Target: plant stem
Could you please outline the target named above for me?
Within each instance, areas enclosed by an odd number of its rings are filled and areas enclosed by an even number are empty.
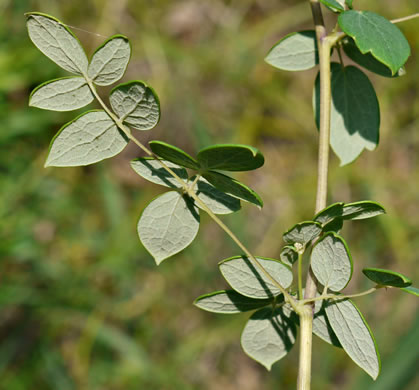
[[[417,18],[419,17],[419,13],[417,13],[407,16],[396,19],[391,20],[392,23],[394,24],[406,21]]]
[[[298,255],[298,299],[301,300],[303,299],[302,272],[302,261],[303,255],[304,254],[300,253]]]
[[[301,303],[306,303],[318,301],[327,299],[336,300],[342,300],[346,299],[359,297],[367,295],[372,293],[382,288],[393,288],[392,286],[388,286],[378,285],[374,287],[363,292],[347,295],[337,295],[331,294],[327,295],[327,294],[312,298],[308,299],[304,299]]]
[[[311,382],[311,368],[312,346],[312,333],[313,317],[312,310],[310,306],[303,306],[304,310],[301,311],[299,315],[300,323],[300,343],[299,358],[300,356],[298,373],[297,388],[299,390],[309,390]]]

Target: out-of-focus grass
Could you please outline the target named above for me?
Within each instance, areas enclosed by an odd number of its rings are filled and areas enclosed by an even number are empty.
[[[131,146],[121,156],[87,168],[43,169],[49,141],[61,125],[77,113],[52,113],[26,107],[30,90],[43,81],[65,75],[28,41],[23,13],[36,10],[48,13],[75,27],[92,32],[74,30],[90,53],[110,34],[122,33],[130,37],[134,52],[125,80],[144,79],[158,91],[162,105],[162,121],[155,130],[138,134],[142,140],[161,139],[191,151],[214,142],[243,142],[258,146],[267,157],[264,168],[241,177],[261,194],[266,204],[262,212],[250,206],[225,220],[257,255],[277,257],[281,246],[281,233],[295,222],[312,217],[315,192],[316,132],[311,110],[312,83],[317,72],[289,73],[276,71],[263,63],[263,57],[275,41],[292,30],[312,28],[307,1],[240,0],[234,1],[138,1],[130,0],[110,1],[2,0],[0,7],[3,17],[0,26],[0,306],[0,389],[72,390],[121,389],[181,390],[198,389],[295,389],[297,347],[269,373],[245,356],[239,345],[240,332],[248,315],[227,317],[201,312],[190,304],[199,295],[225,286],[215,264],[238,251],[204,215],[198,239],[185,251],[157,267],[138,241],[135,226],[141,210],[160,189],[139,179],[130,170],[128,161],[139,153]],[[419,176],[418,21],[402,24],[414,52],[406,67],[408,75],[394,80],[371,76],[378,92],[382,113],[381,142],[375,153],[365,152],[356,163],[340,169],[336,157],[331,157],[330,202],[372,199],[384,204],[389,214],[374,220],[349,223],[344,232],[356,262],[351,292],[369,287],[359,273],[364,266],[388,267],[418,279],[417,256],[419,249]],[[382,355],[384,373],[375,386],[342,352],[314,340],[313,389],[390,389],[384,385],[392,379],[399,389],[414,389],[417,332],[416,303],[413,297],[391,290],[363,298],[358,302],[375,333]],[[361,5],[393,18],[417,12],[416,0],[376,1]]]

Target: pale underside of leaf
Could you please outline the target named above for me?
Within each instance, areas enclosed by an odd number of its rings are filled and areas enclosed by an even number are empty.
[[[82,75],[87,73],[88,60],[84,51],[77,38],[60,22],[51,17],[45,15],[34,13],[30,13],[27,22],[29,36],[37,48],[49,58],[61,67],[69,72]]]
[[[111,118],[103,111],[90,111],[80,116],[71,122],[63,126],[51,142],[49,153],[45,166],[59,166],[63,167],[88,165],[114,156],[123,150],[128,142],[124,135],[120,132]]]
[[[375,380],[379,374],[380,370],[380,359],[374,338],[371,331],[356,306],[349,300],[342,300],[332,303],[328,303],[325,308],[328,320],[339,341],[346,352],[350,356],[352,360],[370,375]]]
[[[69,77],[49,81],[39,86],[31,93],[29,105],[38,108],[56,111],[69,111],[81,108],[92,102],[94,97],[84,78],[80,77]]]
[[[144,246],[154,258],[157,264],[179,252],[188,246],[193,241],[197,234],[199,227],[199,211],[190,200],[186,198],[176,191],[170,191],[152,200],[144,210],[139,220],[137,228],[140,239]]]
[[[280,256],[281,261],[285,264],[289,266],[291,266],[297,261],[298,257],[298,253],[293,246],[284,246],[281,251]]]
[[[302,245],[305,245],[311,241],[318,236],[319,236],[322,230],[320,223],[312,221],[308,221],[297,224],[286,232],[284,233],[283,238],[285,242],[289,244],[293,244],[298,243]]]
[[[95,84],[103,86],[109,85],[119,80],[124,74],[130,59],[131,49],[128,39],[121,36],[117,36],[110,39],[103,44],[94,54],[88,68],[88,76]]]
[[[313,333],[324,341],[334,346],[341,348],[341,345],[334,332],[327,318],[326,313],[324,307],[324,301],[315,301],[315,308],[313,320]],[[319,294],[316,295],[319,296]]]
[[[342,215],[344,219],[358,220],[370,218],[380,215],[385,213],[385,209],[381,205],[376,202],[370,201],[360,201],[358,202],[349,203],[344,205]]]
[[[264,308],[254,313],[247,322],[241,336],[241,344],[243,349],[247,355],[261,364],[269,371],[273,364],[285,356],[291,349],[295,342],[296,336],[296,326],[294,321],[291,317],[291,312],[283,308],[278,308],[273,311],[272,308]]]

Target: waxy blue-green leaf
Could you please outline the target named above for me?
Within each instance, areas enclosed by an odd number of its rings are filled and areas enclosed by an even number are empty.
[[[339,1],[335,0],[320,0],[321,4],[322,3],[328,8],[334,12],[342,12],[345,10],[343,4],[344,4],[344,0]]]
[[[56,166],[63,167],[88,165],[114,156],[123,150],[129,141],[117,127],[113,121],[106,112],[99,110],[95,110],[84,113],[62,127],[51,142],[48,157],[45,166]]]
[[[378,377],[381,366],[379,354],[374,337],[368,325],[359,310],[351,300],[341,300],[335,302],[329,303],[325,305],[326,314],[330,324],[339,341],[346,352],[354,362],[370,375],[374,380]]]
[[[29,106],[56,111],[69,111],[81,108],[92,102],[94,97],[86,81],[83,77],[65,77],[48,81],[40,85],[33,90],[29,98]]]
[[[393,75],[390,69],[385,65],[373,57],[371,53],[361,53],[357,46],[352,38],[347,37],[347,38],[343,40],[343,49],[346,55],[353,61],[359,65],[372,72],[385,77],[394,77],[401,76],[405,74],[404,68],[400,68],[397,73]]]
[[[225,314],[233,314],[255,310],[272,304],[272,300],[268,299],[253,299],[242,295],[233,290],[223,290],[200,296],[194,301],[194,305],[204,310],[211,312]]]
[[[286,355],[291,349],[295,342],[296,336],[296,327],[294,319],[291,317],[292,312],[281,307],[274,310],[271,308],[264,308],[254,313],[247,322],[241,336],[241,344],[244,351],[247,355],[261,364],[270,370],[272,365]]]
[[[324,225],[330,222],[334,219],[340,217],[342,217],[343,211],[343,207],[344,203],[342,202],[338,202],[327,206],[327,207],[316,214],[313,220],[320,223]]]
[[[280,254],[280,258],[283,263],[291,267],[298,259],[298,253],[294,247],[292,246],[284,246],[281,251]]]
[[[137,130],[149,130],[155,127],[159,121],[160,117],[160,104],[157,96],[154,90],[141,81],[131,81],[126,83],[120,84],[111,91],[109,99],[113,110],[118,115],[121,120]]]
[[[415,287],[411,286],[404,288],[402,288],[400,289],[411,294],[419,297],[419,289]]]
[[[289,71],[299,71],[311,69],[319,64],[316,39],[316,35],[314,30],[295,32],[288,35],[283,38],[271,48],[268,54],[264,61],[276,68]]]
[[[340,14],[338,20],[339,25],[346,34],[353,38],[360,51],[364,54],[370,52],[379,61],[388,66],[394,75],[405,63],[410,55],[410,47],[408,42],[397,26],[382,16],[369,11],[358,11],[350,10]]]
[[[264,164],[264,157],[258,149],[250,146],[237,144],[220,144],[207,147],[200,150],[197,155],[197,159],[202,169],[210,170],[245,171],[256,169],[260,167]]]
[[[164,159],[184,167],[194,169],[199,169],[199,165],[197,161],[188,154],[181,149],[177,147],[167,143],[160,141],[150,141],[149,145],[151,149],[155,154]]]
[[[196,184],[195,191],[199,199],[203,201],[208,208],[215,214],[229,214],[237,211],[241,209],[240,200],[225,193],[219,190],[211,184],[205,179],[201,177]],[[193,182],[194,178],[193,176],[189,181]],[[197,202],[197,206],[201,208],[201,207]]]
[[[176,191],[169,191],[151,201],[144,210],[138,222],[137,229],[140,240],[149,253],[153,256],[158,266],[164,260],[176,254],[191,244],[198,232],[200,219],[199,216],[199,211],[188,198],[183,196]]]
[[[79,41],[75,36],[62,22],[51,16],[36,12],[24,14],[27,16],[27,25],[29,36],[32,41],[39,50],[58,65],[69,72],[80,75],[86,75],[88,66],[88,59]]]
[[[322,226],[320,223],[312,221],[305,221],[295,225],[282,235],[284,240],[287,244],[293,244],[298,243],[304,246],[311,241],[320,235],[322,231]]]
[[[343,212],[342,216],[344,219],[355,220],[365,219],[374,217],[380,215],[385,214],[385,209],[379,203],[372,201],[357,201],[359,202],[348,203],[343,206]]]
[[[379,285],[397,287],[402,288],[410,286],[412,282],[409,278],[399,273],[394,271],[376,268],[364,268],[362,271],[367,278]]]
[[[115,35],[105,41],[94,53],[88,68],[88,77],[96,84],[102,86],[110,85],[121,79],[125,72],[131,56],[131,46],[127,37],[120,35]]]
[[[280,290],[247,256],[236,256],[224,260],[218,264],[223,276],[232,288],[239,293],[250,298],[261,299],[271,298],[281,294]],[[293,277],[291,268],[278,260],[268,258],[258,257],[256,258],[275,280],[285,289],[291,285]]]
[[[230,177],[220,173],[211,171],[203,173],[203,177],[206,179],[213,185],[220,190],[224,192],[240,199],[254,204],[259,207],[263,207],[263,202],[259,195],[253,190],[248,187],[244,184]]]
[[[168,187],[173,188],[182,188],[182,185],[168,172],[162,166],[159,161],[151,157],[147,157],[143,158],[139,158],[131,161],[131,166],[138,175],[151,182]],[[188,179],[188,174],[186,169],[168,161],[163,160],[164,164],[170,168],[175,173],[186,183]]]
[[[342,347],[329,322],[327,318],[326,313],[324,308],[325,304],[324,301],[315,301],[315,307],[313,319],[313,327],[312,329],[313,333],[324,341],[336,347]]]
[[[348,283],[352,277],[353,265],[349,250],[343,238],[332,232],[330,232],[321,238],[315,245],[312,250],[311,257],[311,268],[318,281],[325,287],[332,291],[337,292],[343,289]]]
[[[343,67],[337,63],[331,63],[331,69],[332,77],[331,82],[332,94],[331,117],[331,128],[330,143],[334,151],[341,161],[341,166],[349,163],[355,160],[360,154],[365,149],[372,151],[378,146],[379,136],[380,114],[378,101],[373,87],[367,76],[359,69],[353,66]],[[320,101],[320,86],[319,77],[316,78],[313,100],[315,116],[317,125],[319,127]]]

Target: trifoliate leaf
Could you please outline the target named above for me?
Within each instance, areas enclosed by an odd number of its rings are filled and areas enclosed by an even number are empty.
[[[292,246],[284,246],[281,251],[280,254],[280,258],[283,263],[291,267],[298,259],[298,254],[294,247]]]
[[[256,169],[260,167],[264,164],[264,158],[259,150],[251,146],[235,144],[219,144],[217,145],[213,145],[200,150],[197,155],[197,159],[202,169],[210,170],[245,171]]]
[[[199,165],[197,161],[188,154],[181,149],[173,145],[160,141],[150,141],[149,145],[152,151],[157,155],[165,159],[181,166],[193,169],[199,169]]]
[[[315,238],[319,236],[322,231],[322,226],[320,223],[312,221],[305,221],[295,225],[282,235],[285,242],[289,244],[293,244],[298,243],[304,246]]]
[[[335,0],[320,0],[321,4],[322,3],[333,12],[342,12],[345,10],[343,4],[344,4],[344,0],[339,1]]]
[[[254,204],[259,207],[263,207],[263,202],[259,195],[253,190],[248,187],[244,184],[230,177],[220,173],[211,171],[206,171],[208,172],[203,173],[203,177],[208,180],[211,184],[220,190],[224,192],[240,199]]]
[[[233,290],[223,290],[200,296],[194,301],[194,305],[204,310],[211,312],[225,314],[234,314],[253,310],[272,304],[272,300],[268,299],[253,299],[242,295]]]
[[[232,288],[239,293],[250,298],[261,299],[271,298],[281,294],[280,289],[261,271],[259,267],[255,264],[246,256],[236,256],[224,260],[218,264],[223,276]],[[277,260],[268,258],[257,257],[256,258],[269,274],[285,289],[291,285],[293,277],[292,271],[290,267]]]
[[[131,81],[126,83],[120,84],[111,91],[109,99],[113,110],[118,115],[121,120],[137,130],[150,130],[156,126],[160,118],[160,104],[157,96],[154,90],[141,81]]]
[[[274,67],[282,70],[295,71],[300,71],[310,69],[314,67],[319,63],[316,39],[316,35],[314,30],[295,32],[288,35],[283,38],[271,48],[265,59],[266,62]]]
[[[368,325],[359,310],[351,300],[341,300],[340,301],[332,302],[325,305],[326,314],[330,324],[338,339],[344,349],[354,362],[370,375],[374,380],[378,377],[381,366],[379,354],[374,337]]]
[[[150,202],[144,210],[139,220],[137,228],[140,239],[144,246],[154,258],[157,264],[181,251],[189,245],[193,241],[197,234],[200,220],[199,215],[199,211],[188,198],[175,191],[171,191],[159,196]]]
[[[104,86],[112,84],[121,79],[124,74],[130,59],[131,53],[131,49],[129,41],[125,36],[119,35],[115,35],[105,41],[94,53],[88,68],[88,76],[96,85]]]
[[[65,77],[48,81],[35,88],[32,92],[29,99],[29,106],[56,111],[69,111],[81,108],[92,102],[94,97],[85,79],[81,77]]]
[[[372,201],[360,201],[356,202],[350,203],[344,205],[343,210],[342,216],[344,219],[357,220],[371,218],[385,213],[385,209],[379,203]]]
[[[341,165],[347,164],[355,160],[364,149],[370,150],[374,150],[378,144],[379,138],[380,112],[377,98],[373,87],[367,76],[359,69],[353,66],[343,67],[337,63],[331,63],[331,70],[332,75],[331,84],[332,95],[331,116],[331,128],[330,143],[334,151],[341,161]],[[314,109],[317,126],[319,126],[320,104],[320,84],[319,77],[316,78],[315,87],[313,99]]]
[[[332,291],[338,292],[344,288],[348,283],[352,276],[353,265],[349,250],[343,238],[332,232],[322,237],[314,246],[311,255],[311,268],[315,276],[320,283]]]
[[[362,271],[366,277],[379,285],[388,286],[399,287],[399,288],[411,286],[412,282],[409,278],[397,272],[383,269],[373,268],[364,268]]]
[[[75,74],[84,75],[87,73],[88,61],[87,57],[79,41],[76,37],[63,23],[51,16],[36,12],[24,14],[27,16],[27,25],[29,36],[32,41],[39,50],[58,65],[68,71]]]
[[[296,336],[296,327],[295,322],[291,316],[292,312],[281,307],[274,310],[271,308],[265,308],[258,311],[253,314],[248,321],[241,335],[241,345],[246,354],[270,370],[272,365],[286,355],[291,349],[295,342]]]
[[[410,287],[402,288],[400,289],[402,290],[416,296],[419,296],[419,289],[415,287],[409,286]]]
[[[159,161],[151,157],[144,158],[139,158],[135,160],[131,161],[131,166],[135,172],[145,179],[151,182],[168,187],[173,188],[182,188],[182,185],[167,171],[162,166]],[[186,183],[188,179],[188,174],[186,169],[168,161],[162,160],[165,164],[167,166],[177,174]]]
[[[397,26],[382,16],[370,11],[358,11],[350,10],[339,15],[338,22],[342,30],[348,35],[353,38],[360,51],[364,54],[370,52],[379,61],[389,67],[393,75],[404,65],[410,55],[410,47],[408,42]]]
[[[119,130],[114,122],[105,111],[95,110],[82,114],[72,121],[64,125],[56,135],[51,142],[49,153],[45,166],[58,166],[63,167],[88,165],[114,156],[123,150],[128,141],[124,134]]]

